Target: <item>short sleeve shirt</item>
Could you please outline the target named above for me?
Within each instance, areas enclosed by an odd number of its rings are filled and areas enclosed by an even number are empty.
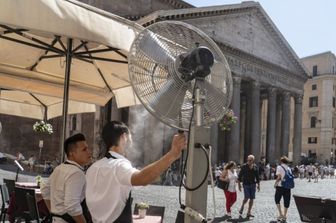
[[[281,181],[279,181],[276,186],[282,187],[281,186],[281,182],[284,178],[285,174],[285,172],[284,167],[287,171],[291,171],[289,167],[285,164],[280,164],[282,165],[278,165],[276,171],[276,175],[280,175],[281,177]]]
[[[73,161],[67,160],[67,162],[72,164],[66,164],[64,163],[56,167],[54,171],[50,176],[47,181],[42,183],[41,192],[44,199],[50,200],[51,204],[51,213],[62,215],[66,213],[72,216],[76,216],[82,214],[82,210],[81,203],[84,199],[85,195],[85,185],[86,181],[84,171],[80,165]],[[66,222],[60,218],[54,217],[53,222]]]
[[[131,190],[132,189],[131,178],[134,173],[138,171],[136,168],[133,168],[129,160],[119,154],[114,152],[110,152],[112,156],[116,157],[117,159],[109,158],[111,159],[103,158],[91,165],[86,174],[87,185],[86,186],[86,202],[94,222],[99,223],[114,222],[121,214],[125,206]]]

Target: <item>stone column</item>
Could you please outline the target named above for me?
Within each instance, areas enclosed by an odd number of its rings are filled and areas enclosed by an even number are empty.
[[[230,160],[237,162],[239,162],[240,154],[240,98],[241,78],[239,77],[233,77],[233,96],[231,104],[232,109],[237,117],[238,117],[237,122],[232,126],[229,135],[230,133],[229,147],[229,151],[228,155]]]
[[[293,161],[294,163],[298,163],[300,160],[301,153],[302,139],[302,103],[303,95],[296,95],[295,98],[295,102],[294,121],[294,133],[293,152]]]
[[[251,94],[251,128],[250,132],[251,136],[251,152],[255,157],[256,162],[260,162],[260,130],[261,132],[260,125],[260,85],[257,81],[252,83]]]
[[[285,155],[288,156],[289,141],[290,133],[290,94],[289,92],[285,92],[284,94],[283,92],[282,103],[282,116],[281,135],[281,155]]]
[[[282,113],[282,103],[281,96],[282,95],[278,94],[275,96],[277,97],[276,102],[276,125],[275,127],[276,131],[275,135],[276,139],[275,144],[275,158],[277,162],[280,160],[280,156],[282,155],[281,140],[281,131],[282,121],[281,117]]]
[[[245,161],[248,155],[251,154],[251,115],[252,117],[251,112],[252,107],[251,104],[251,94],[249,91],[247,97],[246,95],[245,116],[244,141],[244,151],[243,160]]]
[[[272,163],[274,163],[275,158],[275,139],[276,139],[275,135],[276,131],[275,127],[276,123],[276,89],[274,88],[269,88],[268,97],[267,119],[267,145],[266,152],[267,162]]]
[[[241,102],[240,117],[239,116],[240,122],[240,158],[239,163],[243,163],[244,162],[245,150],[245,142],[246,136],[245,138],[246,130],[246,109],[247,105],[246,101],[246,97],[245,96],[241,98]]]

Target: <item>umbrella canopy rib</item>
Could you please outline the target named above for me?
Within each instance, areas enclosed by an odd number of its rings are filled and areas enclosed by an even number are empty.
[[[94,61],[92,61],[93,66],[94,65],[100,76],[104,82],[106,86],[107,86],[111,93],[112,91],[112,90],[108,83],[107,82],[102,72]],[[87,47],[86,43],[85,45],[83,45],[87,54],[91,57],[91,53],[90,53],[88,48]]]
[[[0,27],[1,27],[8,30],[12,31],[16,34],[20,36],[30,40],[34,42],[49,48],[55,51],[55,52],[62,53],[60,54],[64,53],[64,52],[57,48],[52,46],[51,45],[40,40],[27,34],[5,25],[0,25]]]
[[[45,111],[44,112],[44,121],[47,121],[47,111],[48,109],[46,104],[45,104],[34,95],[35,94],[29,93],[33,98],[43,106]]]
[[[14,33],[14,32],[9,30],[5,30],[4,32],[3,30],[3,34],[7,34]],[[24,32],[28,30],[25,29],[15,29],[20,32]]]
[[[5,36],[0,34],[0,38],[5,39],[9,41],[15,42],[18,43],[29,46],[40,49],[45,50],[52,51],[56,53],[59,53],[58,49],[56,52],[53,48],[43,46],[36,44],[31,43],[16,39],[11,37]]]
[[[128,61],[119,60],[106,58],[92,56],[78,55],[80,56],[74,55],[72,56],[75,58],[88,59],[97,60],[109,62],[119,63],[128,64]]]
[[[43,58],[44,60],[44,57],[48,54],[49,50],[46,50],[43,55],[39,56],[41,57],[39,58],[38,59],[30,68],[31,71],[34,70],[34,69]],[[60,37],[56,36],[51,43],[52,48],[53,47],[57,41],[57,39]],[[57,56],[59,56],[58,54]]]

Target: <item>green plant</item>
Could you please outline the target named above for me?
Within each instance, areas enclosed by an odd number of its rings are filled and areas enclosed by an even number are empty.
[[[149,207],[149,205],[148,204],[144,202],[141,202],[137,204],[138,209],[148,209]]]
[[[43,121],[40,121],[36,122],[33,126],[33,130],[36,132],[51,134],[53,133],[53,130],[52,125],[42,120]]]
[[[230,130],[231,126],[237,122],[238,117],[236,116],[235,115],[232,109],[228,109],[224,116],[223,117],[219,122],[219,126],[221,130],[226,131]]]
[[[35,179],[37,183],[41,183],[42,179],[41,175],[37,175],[35,178]]]

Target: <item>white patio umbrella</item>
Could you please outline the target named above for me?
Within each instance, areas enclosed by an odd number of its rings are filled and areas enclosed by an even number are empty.
[[[63,133],[60,140],[64,141],[68,106],[68,99],[101,105],[105,104],[113,95],[117,95],[117,101],[122,101],[123,106],[131,105],[137,102],[130,86],[127,65],[127,53],[134,38],[143,28],[135,23],[114,15],[73,0],[0,0],[0,87],[7,89],[17,89],[32,93],[64,98],[63,109]],[[122,100],[125,94],[129,97],[130,101]],[[63,148],[61,152],[63,159]]]
[[[34,94],[16,90],[4,90],[0,89],[0,113],[3,114],[18,116],[41,120],[46,120],[57,117],[62,116],[63,98],[52,97],[39,94]],[[73,101],[75,100],[69,100],[68,105],[68,114],[76,114],[81,113],[96,112],[96,105],[83,102]]]

